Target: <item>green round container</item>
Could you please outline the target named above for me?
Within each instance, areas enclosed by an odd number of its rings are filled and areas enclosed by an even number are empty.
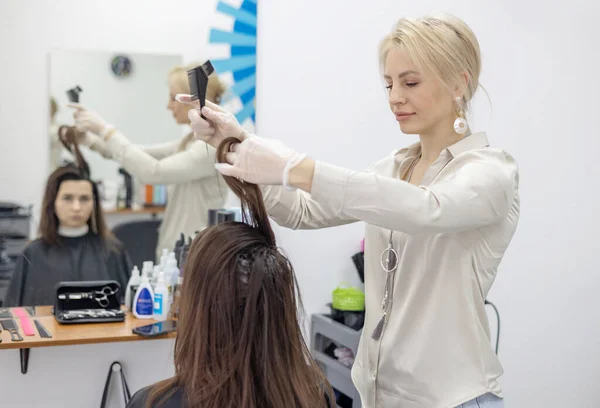
[[[365,293],[359,289],[352,287],[346,283],[341,283],[332,293],[332,308],[343,311],[353,311],[357,312],[365,310]]]

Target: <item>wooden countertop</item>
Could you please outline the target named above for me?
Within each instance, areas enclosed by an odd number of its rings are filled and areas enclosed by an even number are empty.
[[[20,349],[72,345],[135,341],[143,341],[176,338],[175,332],[160,336],[148,338],[131,333],[133,328],[155,323],[153,319],[137,319],[130,312],[126,312],[126,318],[124,322],[111,323],[59,324],[51,313],[51,306],[36,306],[36,315],[28,317],[35,331],[35,336],[26,336],[21,327],[19,318],[14,318],[19,328],[19,332],[24,341],[12,342],[8,331],[4,330],[0,333],[1,340],[0,350],[11,349]],[[41,338],[33,321],[38,319],[53,337],[49,339]]]

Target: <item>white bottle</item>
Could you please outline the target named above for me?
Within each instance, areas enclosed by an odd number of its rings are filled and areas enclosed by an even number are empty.
[[[168,249],[164,248],[160,257],[159,263],[157,263],[154,267],[153,275],[150,279],[151,285],[152,283],[153,288],[155,287],[159,276],[159,274],[162,270],[164,273],[166,265],[166,261],[168,257]]]
[[[155,320],[160,321],[166,320],[168,315],[170,303],[169,302],[169,294],[168,289],[166,284],[164,272],[160,271],[156,287],[154,293],[154,307],[153,311]]]
[[[177,262],[176,256],[174,251],[170,251],[167,258],[167,262],[169,260],[175,260]]]
[[[131,277],[127,285],[125,297],[125,305],[131,310],[133,310],[133,298],[135,295],[139,286],[141,283],[141,279],[140,272],[137,266],[134,266]]]
[[[180,275],[180,270],[177,265],[178,263],[174,252],[169,253],[168,263],[169,261],[172,269],[172,273],[171,280],[173,287],[175,287],[177,283],[178,278]]]
[[[148,278],[148,272],[151,268],[151,263],[144,262],[144,265],[142,273],[141,282],[136,292],[133,302],[133,314],[140,319],[148,319],[153,318],[154,294]]]
[[[154,263],[153,261],[144,261],[143,264],[142,273],[142,277],[144,274],[144,272],[150,281],[152,278],[153,273]]]
[[[163,268],[159,265],[155,265],[153,270],[153,274],[151,279],[149,279],[151,285],[153,289],[155,288],[160,274],[161,273],[163,272]]]
[[[167,259],[168,259],[169,250],[166,248],[165,247],[162,251],[162,254],[160,260],[160,265],[163,270],[165,269]]]

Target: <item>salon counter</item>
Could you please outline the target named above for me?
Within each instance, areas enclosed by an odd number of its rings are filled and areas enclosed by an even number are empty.
[[[11,341],[9,331],[3,330],[0,334],[1,339],[0,350],[9,349],[20,349],[72,345],[135,341],[144,341],[155,340],[160,337],[150,338],[140,336],[132,333],[132,329],[156,322],[152,320],[137,319],[128,311],[124,322],[91,324],[59,324],[51,313],[51,306],[36,307],[35,316],[29,317],[34,327],[33,320],[38,320],[50,333],[53,337],[46,339],[40,337],[36,328],[34,336],[25,336],[21,327],[20,319],[14,318],[24,341]],[[173,338],[177,334],[173,332],[159,338]]]
[[[23,341],[13,342],[5,329],[0,334],[2,341],[0,345],[0,391],[2,395],[1,406],[28,407],[98,407],[109,368],[113,361],[121,362],[132,393],[145,386],[169,377],[173,375],[173,350],[175,333],[153,338],[145,338],[132,333],[133,328],[153,323],[155,321],[137,319],[128,311],[125,322],[111,323],[62,325],[57,323],[49,307],[36,307],[35,316],[29,317],[35,330],[35,336],[25,336],[21,328],[19,319],[15,318]],[[124,407],[119,377],[112,376],[108,407]],[[40,321],[53,338],[41,339],[33,320]],[[21,362],[25,349],[30,356],[26,375],[21,374]]]

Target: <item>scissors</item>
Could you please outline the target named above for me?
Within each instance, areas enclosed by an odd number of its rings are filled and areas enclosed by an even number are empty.
[[[109,305],[110,301],[108,297],[118,293],[118,288],[115,290],[108,286],[105,286],[100,290],[89,292],[76,293],[62,294],[58,295],[58,299],[63,300],[75,300],[90,299],[95,301],[102,307],[106,307]]]

